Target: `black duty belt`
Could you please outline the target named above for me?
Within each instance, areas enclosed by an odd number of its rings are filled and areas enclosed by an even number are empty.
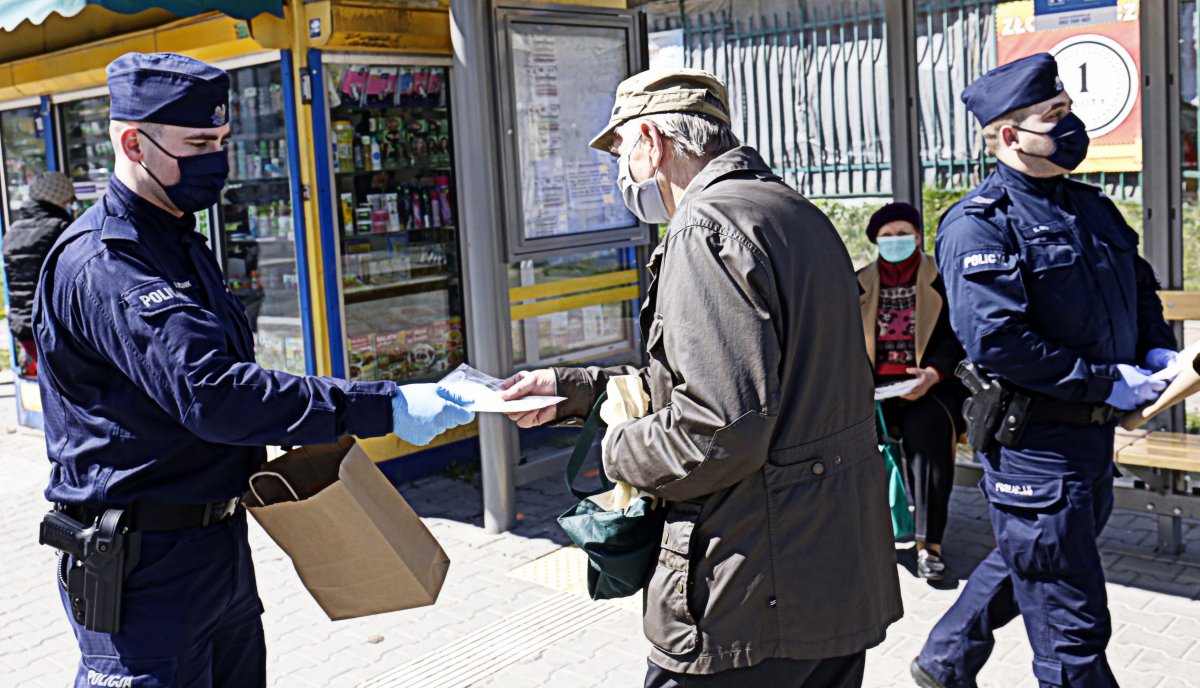
[[[136,532],[165,531],[208,526],[222,521],[235,514],[241,498],[232,499],[204,504],[176,505],[137,502],[130,508],[129,529]],[[96,507],[72,505],[59,506],[61,511],[84,524],[90,524],[103,514],[107,507]]]
[[[1051,424],[1073,426],[1102,426],[1109,422],[1114,414],[1113,408],[1106,404],[1093,404],[1074,402],[1067,402],[1042,398],[1033,400],[1029,413],[1029,422],[1043,424]]]

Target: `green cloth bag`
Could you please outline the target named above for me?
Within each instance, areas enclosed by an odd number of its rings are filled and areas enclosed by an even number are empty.
[[[893,529],[894,539],[899,540],[914,534],[915,528],[913,516],[910,510],[902,472],[899,467],[899,460],[901,456],[900,444],[889,437],[881,403],[875,402],[879,434],[879,449],[883,456],[888,477],[888,496]]]
[[[589,558],[587,586],[592,600],[613,599],[632,595],[644,587],[658,558],[667,507],[662,502],[645,496],[632,500],[625,510],[614,512],[605,511],[588,497],[603,493],[615,487],[600,470],[602,489],[591,492],[580,491],[573,485],[599,431],[599,409],[608,396],[606,391],[600,396],[587,420],[567,466],[566,477],[568,489],[582,501],[557,518],[559,524],[568,536]]]

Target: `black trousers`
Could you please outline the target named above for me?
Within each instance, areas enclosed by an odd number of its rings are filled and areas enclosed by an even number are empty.
[[[910,500],[915,508],[915,539],[926,543],[941,544],[947,523],[948,506],[953,484],[955,448],[959,434],[966,429],[961,416],[961,404],[946,384],[937,384],[919,400],[911,401],[895,398],[882,401],[883,412],[890,436],[899,437],[904,456],[906,484]]]
[[[816,660],[768,659],[752,667],[734,669],[707,675],[692,675],[669,672],[650,661],[644,688],[858,688],[862,687],[865,665],[865,650],[848,656]]]

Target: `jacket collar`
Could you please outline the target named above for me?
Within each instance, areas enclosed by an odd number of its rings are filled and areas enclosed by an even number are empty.
[[[32,219],[53,218],[68,221],[72,220],[70,213],[64,208],[49,202],[29,199],[19,210],[19,219]]]
[[[104,199],[107,216],[119,218],[125,222],[107,222],[101,239],[116,238],[136,241],[151,238],[165,240],[172,237],[181,242],[191,236],[195,226],[195,214],[187,213],[180,217],[176,217],[133,192],[114,175],[110,180]]]
[[[1016,170],[999,161],[996,166],[996,172],[1006,187],[1013,188],[1035,196],[1050,197],[1062,186],[1063,176],[1044,178],[1032,177]]]
[[[692,181],[688,186],[682,201],[672,217],[672,221],[685,213],[690,202],[701,192],[721,180],[736,174],[745,174],[754,176],[760,179],[783,181],[773,172],[755,148],[743,145],[732,149],[711,160]],[[666,244],[665,240],[658,244],[649,259],[647,267],[653,277],[657,272]]]
[[[711,160],[693,180],[689,185],[685,199],[685,204],[692,193],[705,189],[728,176],[739,173],[750,173],[762,179],[779,179],[763,159],[757,150],[749,146],[742,145],[732,149]]]

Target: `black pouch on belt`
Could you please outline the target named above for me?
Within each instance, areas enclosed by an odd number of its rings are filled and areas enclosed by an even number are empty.
[[[997,432],[1000,430],[1011,393],[1001,387],[997,380],[989,380],[978,372],[970,361],[964,360],[958,366],[955,373],[972,394],[963,404],[963,415],[967,422],[967,442],[977,451],[986,453],[995,446]]]
[[[996,440],[1003,446],[1011,448],[1016,447],[1024,433],[1026,427],[1030,421],[1032,415],[1031,410],[1035,400],[1027,395],[1019,393],[1014,393],[1011,400],[1002,416],[1002,421],[996,433]]]

